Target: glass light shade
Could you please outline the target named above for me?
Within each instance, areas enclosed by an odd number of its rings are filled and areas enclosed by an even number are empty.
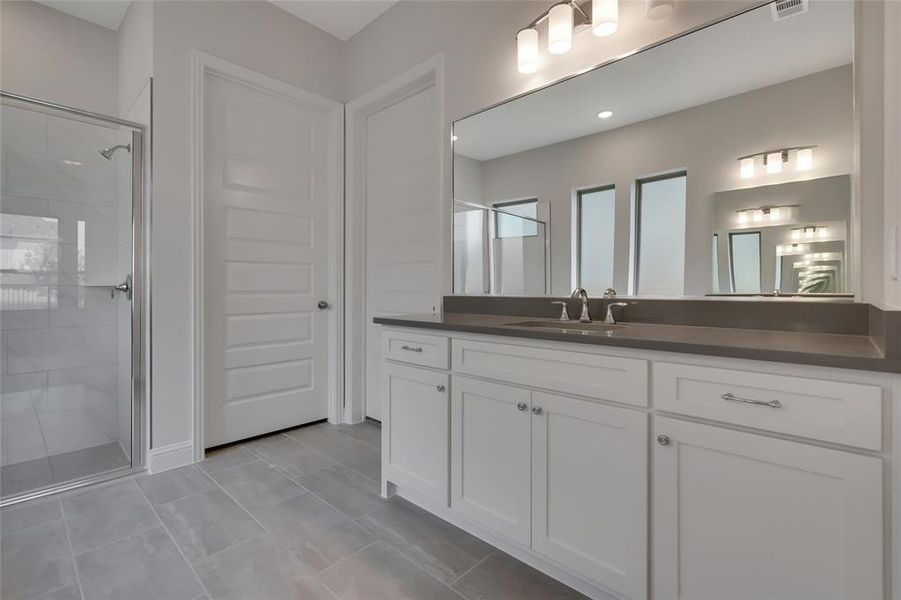
[[[767,154],[766,167],[767,173],[772,174],[776,174],[782,171],[782,152],[775,152],[773,153]]]
[[[780,209],[778,208],[772,208],[769,213],[769,217],[770,221],[778,221],[781,217]]]
[[[763,212],[760,210],[755,210],[753,213],[753,221],[755,222],[759,222],[763,221]]]
[[[655,20],[663,19],[669,17],[673,12],[675,4],[675,0],[646,0],[646,15],[648,19]]]
[[[738,222],[741,224],[746,224],[748,221],[748,215],[746,211],[743,211],[738,213]]]
[[[602,37],[612,35],[618,29],[618,0],[592,0],[592,21],[593,33],[595,36]]]
[[[820,227],[822,228],[818,228],[817,232],[820,238],[824,238],[828,237],[829,232],[827,227]]]
[[[806,148],[804,149],[798,150],[796,157],[796,169],[800,171],[809,170],[813,168],[813,148]]]
[[[814,229],[812,228],[805,228],[804,233],[805,240],[806,239],[812,239],[814,236]]]
[[[523,29],[517,33],[517,49],[518,71],[521,73],[532,73],[536,71],[538,67],[539,57],[539,38],[537,29]]]
[[[571,49],[574,24],[574,14],[572,6],[568,4],[558,4],[549,10],[548,27],[548,51],[552,54],[558,55],[565,53]]]
[[[795,240],[799,240],[801,237],[801,230],[795,229],[791,231],[791,239]]]
[[[741,159],[740,164],[740,177],[743,179],[748,179],[754,177],[755,163],[755,159],[751,157]]]

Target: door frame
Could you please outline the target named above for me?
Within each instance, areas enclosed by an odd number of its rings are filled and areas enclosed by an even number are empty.
[[[371,115],[431,87],[435,87],[439,125],[439,145],[437,149],[439,165],[439,223],[441,238],[438,256],[442,272],[440,278],[442,288],[436,291],[439,296],[449,292],[448,282],[453,280],[448,258],[451,246],[451,204],[449,199],[451,169],[449,164],[450,126],[446,118],[446,105],[444,89],[444,53],[439,53],[347,103],[345,109],[346,187],[345,206],[345,297],[348,308],[345,315],[345,333],[344,380],[345,400],[342,423],[356,423],[366,419],[366,319],[367,309],[366,246],[367,201],[365,192],[366,160],[366,119]]]
[[[191,194],[192,216],[192,293],[193,427],[192,451],[195,460],[202,460],[205,454],[204,433],[204,321],[203,285],[204,245],[203,218],[204,213],[203,164],[205,76],[211,74],[274,96],[317,108],[328,115],[332,166],[329,191],[328,300],[331,307],[328,313],[328,329],[330,342],[328,368],[328,420],[336,424],[341,418],[343,402],[343,319],[344,305],[342,272],[344,241],[343,168],[343,104],[307,91],[293,85],[194,49],[192,53],[191,85]]]

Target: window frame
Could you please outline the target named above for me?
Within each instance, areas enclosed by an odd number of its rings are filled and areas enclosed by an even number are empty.
[[[685,178],[686,182],[685,207],[687,212],[688,193],[687,192],[687,179],[688,173],[687,169],[675,171],[636,179],[634,181],[635,190],[634,195],[634,226],[632,247],[634,255],[633,282],[634,282],[634,295],[640,295],[640,269],[641,255],[640,251],[641,233],[641,213],[642,189],[645,184],[679,178]]]
[[[576,191],[575,202],[575,255],[573,259],[575,266],[575,287],[582,287],[582,206],[583,196],[589,194],[614,190],[614,218],[615,220],[616,198],[615,193],[616,185],[612,183],[575,190]]]

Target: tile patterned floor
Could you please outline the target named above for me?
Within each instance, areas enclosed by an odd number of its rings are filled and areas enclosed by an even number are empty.
[[[290,599],[367,600],[385,599],[540,600],[584,598],[579,594],[478,539],[398,498],[386,501],[379,496],[380,431],[377,425],[334,426],[322,423],[255,440],[211,453],[202,463],[150,476],[143,475],[7,508],[0,512],[2,575],[0,594],[5,600],[93,600],[97,599],[162,600],[277,600]]]
[[[11,496],[111,470],[130,466],[130,461],[117,442],[108,443],[21,462],[0,466],[0,489],[4,496]]]

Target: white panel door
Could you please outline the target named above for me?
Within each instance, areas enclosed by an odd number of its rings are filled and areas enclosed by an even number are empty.
[[[440,303],[441,275],[440,184],[438,99],[434,84],[366,117],[365,127],[366,294],[365,335],[366,353],[365,408],[367,416],[381,421],[379,386],[382,379],[381,328],[371,322],[374,317],[387,314],[428,313]]]
[[[335,167],[328,110],[207,72],[204,82],[203,162],[204,242],[204,443],[209,447],[328,417],[329,375],[328,311],[317,308],[318,301],[328,301],[330,177]]]
[[[454,375],[451,426],[452,508],[475,521],[526,546],[530,544],[531,484],[531,457],[530,390],[491,383]]]
[[[446,505],[448,501],[449,455],[449,407],[448,374],[431,370],[386,363],[384,384],[386,417],[382,434],[385,477],[393,483],[412,488]]]
[[[654,522],[654,597],[658,599],[818,599],[837,598],[861,600],[883,598],[883,467],[881,459],[672,419],[656,418],[654,436],[667,436],[653,445]]]
[[[532,391],[533,410],[537,412],[532,419],[532,549],[629,598],[647,597],[647,506],[648,490],[647,467],[647,415],[641,412],[611,407],[587,401]]]

